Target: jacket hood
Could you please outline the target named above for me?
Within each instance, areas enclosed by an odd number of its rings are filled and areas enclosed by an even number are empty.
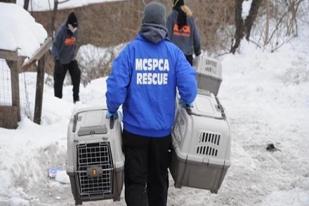
[[[186,13],[187,16],[191,17],[193,14],[191,10],[187,5],[183,5],[182,7],[181,5],[181,10],[185,13]]]
[[[153,42],[154,43],[158,43],[163,40],[167,38],[168,34],[167,28],[164,26],[158,24],[144,23],[143,25],[142,23],[141,29],[139,33],[140,35],[149,41]]]
[[[74,27],[78,27],[78,21],[76,16],[74,12],[71,12],[68,17],[66,23],[66,25],[70,24]]]

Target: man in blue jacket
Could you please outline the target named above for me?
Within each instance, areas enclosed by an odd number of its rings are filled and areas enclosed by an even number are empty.
[[[125,157],[125,199],[128,206],[166,206],[167,201],[168,181],[168,170],[169,160],[168,150],[171,143],[171,132],[175,117],[175,108],[177,87],[182,102],[187,106],[191,105],[195,98],[197,93],[197,86],[195,76],[195,72],[191,66],[187,61],[182,51],[167,39],[165,8],[161,3],[151,2],[144,8],[144,15],[140,31],[136,38],[131,42],[124,49],[114,61],[111,74],[107,80],[107,90],[106,95],[108,111],[107,118],[117,118],[117,111],[120,105],[122,105],[123,113],[123,145]]]

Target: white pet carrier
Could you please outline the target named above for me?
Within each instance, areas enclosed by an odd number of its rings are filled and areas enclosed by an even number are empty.
[[[178,188],[185,186],[210,190],[213,193],[217,193],[228,169],[230,165],[230,148],[231,146],[230,131],[229,125],[225,117],[224,111],[217,98],[211,93],[200,90],[192,109],[187,110],[180,106],[178,107],[175,125],[172,135],[173,146],[170,170],[175,183],[175,187]]]
[[[217,95],[222,81],[222,69],[221,62],[215,59],[205,56],[207,55],[202,55],[199,57],[199,61],[197,67],[197,74],[198,88],[202,90],[206,90],[211,92]]]
[[[107,110],[100,108],[86,108],[78,110],[74,113],[69,123],[67,141],[67,161],[66,170],[70,178],[72,192],[75,200],[75,204],[82,204],[83,201],[102,200],[107,199],[120,200],[120,195],[122,190],[123,182],[124,154],[123,156],[121,145],[121,125],[119,119],[112,121],[106,118],[106,114]]]

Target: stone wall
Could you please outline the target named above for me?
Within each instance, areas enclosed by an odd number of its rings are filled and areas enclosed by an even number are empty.
[[[59,10],[56,19],[56,28],[65,21],[68,14],[73,10],[77,15],[80,23],[79,34],[79,45],[88,43],[103,47],[115,45],[124,42],[128,41],[134,37],[138,31],[142,16],[143,6],[143,0],[127,0],[125,1],[107,2],[105,3],[95,4],[80,8],[69,9],[63,10]],[[233,15],[234,0],[187,0],[186,3],[192,10],[201,33],[203,49],[204,48],[210,49],[219,43],[216,41],[217,37],[216,32],[219,27],[225,24],[233,22],[234,14]],[[52,12],[33,12],[33,16],[48,30],[50,29],[50,24]],[[167,6],[168,14],[171,10],[171,0],[160,0]],[[145,2],[149,2],[149,0],[144,0]]]
[[[144,1],[146,4],[150,0],[125,0],[123,1],[109,2],[90,5],[84,7],[71,9],[59,10],[57,14],[55,24],[56,28],[65,21],[68,15],[72,11],[76,12],[79,22],[79,32],[78,45],[91,44],[101,47],[108,47],[132,40],[138,31],[143,14]],[[212,52],[216,50],[223,43],[221,38],[216,33],[220,27],[233,23],[234,17],[234,0],[185,0],[186,4],[190,7],[194,15],[201,34],[202,48]],[[32,12],[32,14],[38,22],[39,22],[49,31],[51,27],[50,26],[52,12]],[[172,6],[172,0],[162,0],[160,1],[166,5],[168,14],[171,12]],[[51,73],[53,66],[52,56],[48,58],[47,65],[47,71]]]
[[[64,22],[65,22],[68,15],[71,11],[75,12],[78,18],[79,22],[79,33],[78,44],[80,45],[89,43],[94,45],[103,47],[108,46],[114,45],[127,41],[134,36],[134,33],[136,33],[139,19],[138,12],[135,11],[135,5],[130,1],[123,1],[109,2],[89,5],[89,6],[71,9],[59,10],[57,13],[55,24],[56,28]],[[38,22],[39,22],[50,32],[50,24],[51,20],[52,12],[33,12],[32,14]]]

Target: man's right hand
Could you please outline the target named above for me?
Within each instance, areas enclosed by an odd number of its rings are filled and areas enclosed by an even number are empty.
[[[187,109],[189,108],[193,108],[193,103],[185,103],[181,98],[179,101],[179,104],[183,107]]]
[[[118,113],[116,112],[117,113],[112,113],[108,111],[106,114],[106,118],[109,119],[113,119],[114,120],[118,118]]]

